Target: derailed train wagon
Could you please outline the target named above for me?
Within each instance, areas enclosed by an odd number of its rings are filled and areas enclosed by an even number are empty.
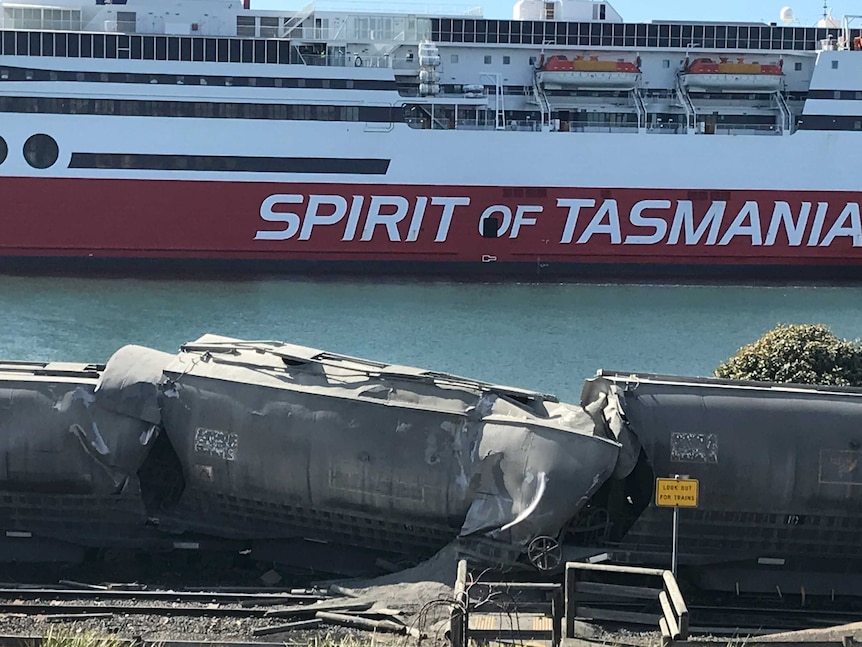
[[[598,559],[659,566],[670,565],[672,511],[654,503],[655,478],[682,474],[700,481],[700,506],[680,514],[680,562],[683,576],[708,589],[862,594],[855,575],[862,567],[857,548],[862,526],[862,391],[606,372],[586,381],[579,405],[566,405],[547,395],[414,368],[380,363],[277,342],[251,342],[206,335],[174,355],[136,346],[120,348],[105,365],[0,362],[0,560],[77,560],[88,549],[121,548],[149,551],[188,549],[239,551],[264,559],[335,573],[369,573],[380,559],[410,564],[453,541],[478,563],[555,570],[563,559]]]
[[[862,593],[860,545],[862,534],[862,389],[798,386],[601,371],[584,385],[581,405],[615,429],[623,445],[615,473],[584,508],[565,536],[567,556],[580,559],[605,554],[614,561],[667,566],[671,561],[672,509],[655,506],[655,478],[682,475],[699,481],[699,507],[680,511],[679,559],[683,574],[705,588],[745,592]]]
[[[496,564],[535,563],[542,567],[548,547],[614,469],[620,446],[579,407],[560,403],[550,396],[408,367],[372,362],[278,342],[248,342],[206,335],[173,356],[137,346],[123,347],[102,367],[44,365],[0,366],[0,381],[9,388],[0,417],[0,463],[18,467],[0,476],[0,529],[5,531],[4,555],[37,559],[31,548],[63,558],[86,547],[132,547],[155,550],[216,547],[249,552],[257,557],[335,572],[368,572],[378,558],[414,560],[429,556],[457,537],[472,555]]]

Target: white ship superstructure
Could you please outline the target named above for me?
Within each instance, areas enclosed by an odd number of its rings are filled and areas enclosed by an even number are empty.
[[[653,270],[671,276],[697,269],[765,275],[796,266],[835,274],[862,268],[858,167],[862,116],[862,42],[851,18],[814,27],[742,23],[624,22],[609,3],[592,0],[520,0],[513,20],[484,19],[479,12],[354,13],[308,7],[298,12],[256,11],[232,0],[136,1],[88,4],[59,0],[50,5],[0,2],[0,181],[5,201],[0,257],[37,263],[46,258],[108,264],[124,259],[160,263],[183,260],[346,269],[353,267],[546,274]]]

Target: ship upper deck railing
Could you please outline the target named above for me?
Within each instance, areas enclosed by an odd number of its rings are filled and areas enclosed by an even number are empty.
[[[657,123],[649,124],[644,128],[639,128],[637,123],[609,125],[589,125],[573,122],[553,120],[549,127],[544,127],[538,120],[530,119],[508,120],[504,130],[515,132],[538,132],[544,130],[563,133],[637,134],[642,132],[659,135],[684,135],[688,134],[684,123]],[[731,124],[716,125],[708,132],[702,128],[695,133],[698,136],[729,136],[757,135],[762,136],[781,135],[783,131],[777,124]],[[432,125],[433,129],[445,129],[483,131],[496,129],[493,119],[486,119],[479,121],[472,119],[449,120],[439,119],[432,121],[425,119],[407,117],[404,121],[413,128],[424,129]]]

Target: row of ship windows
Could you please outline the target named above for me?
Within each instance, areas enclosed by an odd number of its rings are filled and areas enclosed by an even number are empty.
[[[424,123],[428,118],[423,115],[420,107],[408,104],[400,108],[388,106],[353,106],[229,103],[52,98],[44,97],[0,97],[0,112],[99,115],[208,118],[370,122],[385,123],[406,122],[417,128],[427,127]],[[862,131],[862,116],[804,115],[798,121],[799,129],[806,130]],[[563,111],[555,114],[559,119],[585,125],[596,125],[609,120],[625,122],[636,118],[628,113],[580,113],[576,111]],[[752,115],[722,115],[717,118],[718,123],[760,125],[770,123],[773,117]],[[507,111],[507,117],[511,119],[538,119],[538,113],[525,111]],[[482,116],[482,110],[465,110],[458,115],[461,120],[469,122],[471,116],[478,121]],[[683,118],[679,115],[663,114],[658,116],[658,122],[675,123]],[[446,108],[440,108],[438,117],[445,121],[450,115]],[[5,160],[5,142],[0,150]]]
[[[683,47],[745,49],[816,50],[821,40],[835,37],[836,29],[800,27],[670,24],[649,23],[636,24],[591,22],[587,23],[574,23],[543,21],[506,21],[475,19],[454,19],[445,18],[432,20],[432,40],[440,42],[492,43],[633,47],[646,47],[679,48]],[[850,37],[861,35],[862,30],[854,29]]]
[[[810,90],[808,96],[812,99],[825,99],[848,100],[862,100],[862,91],[851,91],[829,90]]]
[[[182,85],[186,84],[195,85],[294,88],[329,89],[393,90],[397,87],[395,81],[377,80],[253,77],[234,77],[206,75],[178,75],[71,71],[0,67],[0,81],[61,81],[160,84]]]
[[[62,98],[50,97],[19,97],[1,96],[0,101],[0,112],[132,116],[241,119],[299,120],[324,121],[373,122],[391,123],[395,121],[403,121],[401,109],[388,106],[368,106],[277,104],[165,101],[147,100]]]
[[[30,32],[2,30],[2,50],[3,55],[146,60],[289,64],[303,62],[299,50],[286,40],[245,39],[112,34]]]

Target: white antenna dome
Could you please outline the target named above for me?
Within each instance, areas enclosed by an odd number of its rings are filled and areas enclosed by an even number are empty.
[[[793,11],[791,7],[783,7],[780,12],[780,19],[783,23],[788,24],[792,23],[794,19]]]

